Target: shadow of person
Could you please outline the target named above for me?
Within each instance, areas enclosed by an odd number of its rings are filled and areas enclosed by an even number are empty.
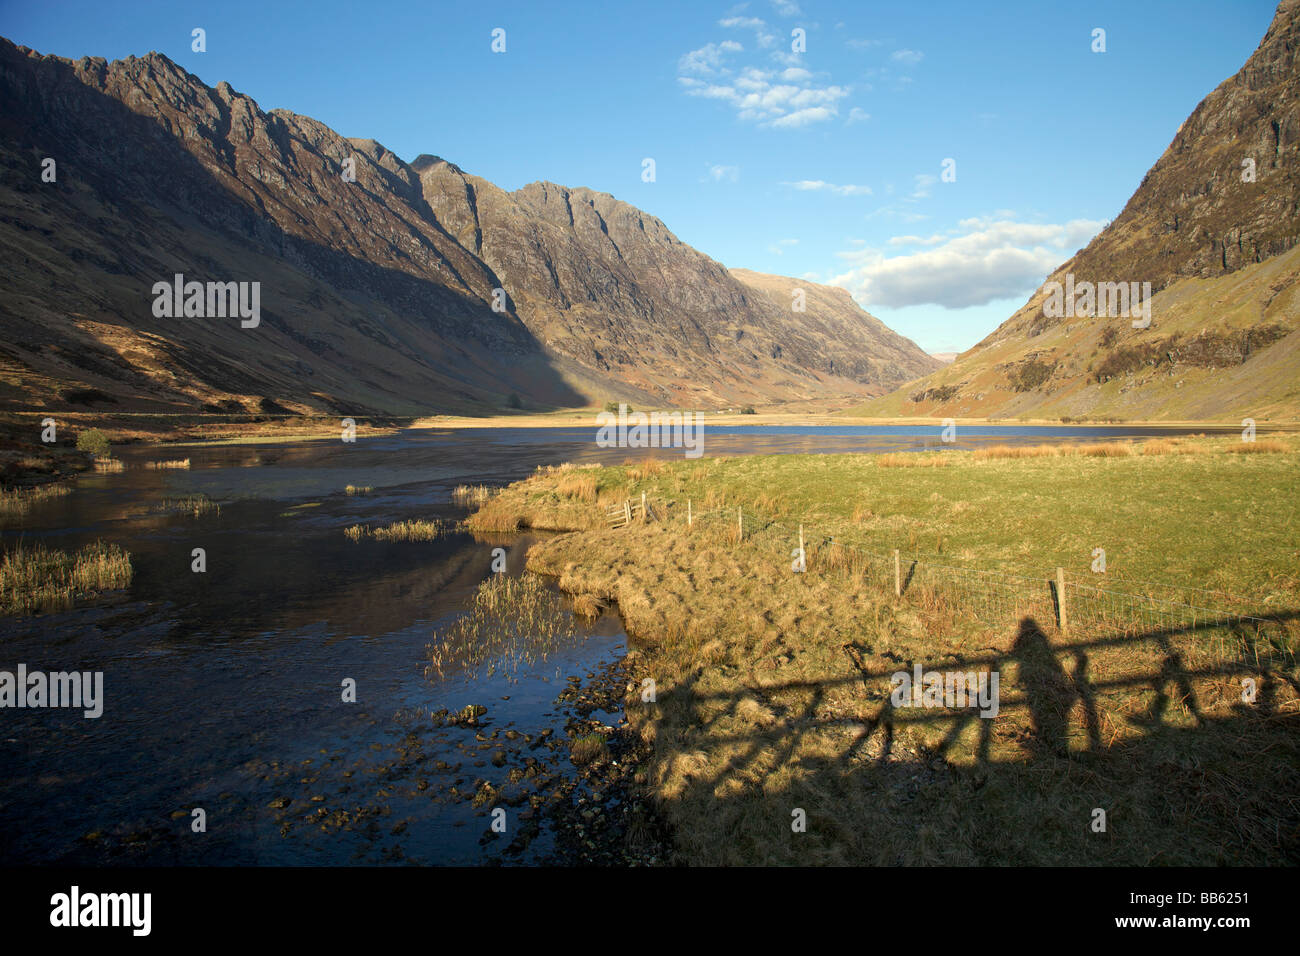
[[[1026,617],[1021,621],[1016,639],[1011,650],[1011,657],[1019,662],[1019,682],[1024,692],[1033,725],[1033,745],[1035,749],[1060,756],[1068,756],[1068,715],[1077,693],[1074,682],[1056,658],[1047,637],[1032,617]]]

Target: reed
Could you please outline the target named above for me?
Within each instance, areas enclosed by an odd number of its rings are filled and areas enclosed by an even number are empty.
[[[6,553],[0,563],[0,614],[24,615],[39,611],[68,608],[79,598],[92,597],[103,591],[124,588],[130,584],[133,574],[129,553],[116,545],[97,541],[72,553],[50,549],[41,544],[31,545],[20,543]]]

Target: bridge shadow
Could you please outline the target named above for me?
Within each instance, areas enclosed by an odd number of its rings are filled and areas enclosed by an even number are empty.
[[[1260,652],[1264,638],[1229,617],[1188,626],[1066,639],[1024,616],[1004,650],[941,658],[925,671],[1002,674],[997,716],[982,716],[979,705],[922,707],[894,692],[893,675],[909,671],[915,662],[874,655],[860,640],[844,644],[844,671],[822,680],[751,683],[730,693],[700,690],[700,671],[661,695],[666,711],[685,712],[674,733],[661,734],[658,758],[667,769],[670,814],[694,857],[720,863],[1215,864],[1300,863],[1300,692],[1293,662],[1271,666]],[[1233,630],[1241,640],[1233,654],[1191,665],[1179,642],[1213,630]],[[785,806],[802,808],[810,823],[797,840],[784,837]],[[769,725],[745,725],[746,699],[756,699],[775,716]],[[1223,689],[1245,678],[1258,684],[1253,700],[1230,700]],[[728,842],[714,842],[707,825],[691,823],[704,808],[729,834]],[[1268,628],[1296,620],[1300,612],[1286,611],[1261,619]],[[1115,674],[1117,651],[1143,663]],[[1105,830],[1094,829],[1098,809],[1109,817]]]

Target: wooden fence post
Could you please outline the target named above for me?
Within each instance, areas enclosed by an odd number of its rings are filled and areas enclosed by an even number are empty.
[[[741,506],[738,506],[738,541],[743,539],[743,515]]]
[[[641,497],[641,509],[642,507],[641,519],[642,523],[646,523],[647,519],[646,504],[646,492],[643,490]]]
[[[901,596],[901,575],[900,556],[898,548],[893,550],[894,568],[894,588],[896,596]]]
[[[624,512],[626,525],[630,527],[632,519],[631,516],[630,500],[625,499]]]
[[[1058,566],[1056,576],[1057,608],[1058,608],[1058,623],[1059,629],[1063,632],[1067,631],[1068,624],[1067,609],[1065,587],[1065,574],[1063,568]]]
[[[799,526],[799,556],[805,571],[807,566],[806,555],[804,548],[804,539],[802,522]]]
[[[688,498],[688,527],[691,527],[693,523],[692,508],[692,503],[690,498]]]

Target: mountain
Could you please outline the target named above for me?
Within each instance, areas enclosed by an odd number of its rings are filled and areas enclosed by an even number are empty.
[[[44,56],[0,38],[0,246],[7,266],[0,290],[0,408],[63,409],[84,406],[145,411],[319,411],[348,414],[481,412],[501,407],[512,393],[535,407],[580,405],[612,395],[666,404],[716,405],[839,395],[871,396],[931,370],[935,364],[915,346],[830,291],[809,285],[809,302],[825,303],[827,312],[794,313],[673,236],[659,220],[605,194],[537,182],[510,194],[433,156],[406,163],[372,139],[347,139],[315,120],[283,110],[266,111],[224,82],[212,89],[159,53],[112,62]],[[259,282],[261,321],[159,314],[154,287],[180,274],[185,282]]]
[[[1300,129],[1300,0],[1283,0],[1262,42],[1239,72],[1210,93],[1186,120],[1117,218],[1050,277],[1020,310],[950,366],[853,412],[858,414],[981,417],[1176,419],[1300,417]],[[1150,282],[1150,327],[1133,328],[1133,316],[1057,316],[1051,283],[1065,287],[1072,275],[1074,283]]]
[[[660,220],[607,194],[538,181],[510,193],[439,158],[425,155],[414,160],[428,204],[445,228],[501,277],[521,318],[568,374],[586,383],[612,379],[657,403],[696,405],[782,400],[874,390],[880,394],[935,367],[920,349],[859,308],[844,291],[811,283],[727,268],[680,241]],[[804,288],[805,311],[794,311],[793,287]]]

